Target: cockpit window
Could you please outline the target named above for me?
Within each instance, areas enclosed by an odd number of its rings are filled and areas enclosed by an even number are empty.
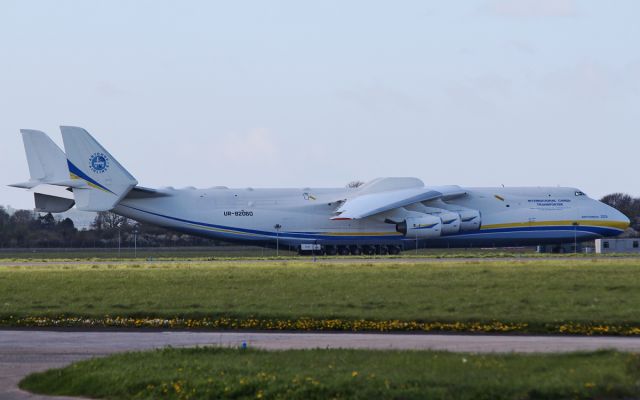
[[[581,191],[576,191],[575,194],[575,196],[585,196],[585,193]]]

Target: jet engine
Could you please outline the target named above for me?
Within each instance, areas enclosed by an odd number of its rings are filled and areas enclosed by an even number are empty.
[[[454,234],[459,232],[461,228],[461,216],[457,213],[452,212],[448,212],[443,210],[443,212],[439,213],[438,216],[441,220],[442,224],[442,228],[441,229],[442,235],[449,235]]]
[[[424,216],[408,218],[396,225],[396,231],[401,233],[410,238],[433,238],[440,237],[442,228],[441,218],[430,215],[426,215]]]
[[[461,220],[460,227],[460,231],[476,231],[480,229],[481,225],[481,216],[479,211],[470,209],[465,209],[467,210],[462,210],[458,211]]]

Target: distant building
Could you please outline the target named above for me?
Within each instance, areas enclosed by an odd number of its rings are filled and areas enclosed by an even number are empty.
[[[595,239],[595,252],[599,254],[614,253],[640,253],[640,238],[627,238],[623,239]]]
[[[537,253],[566,253],[587,252],[588,247],[586,247],[581,243],[577,243],[577,248],[574,243],[562,243],[564,244],[546,245],[539,245],[535,248]]]

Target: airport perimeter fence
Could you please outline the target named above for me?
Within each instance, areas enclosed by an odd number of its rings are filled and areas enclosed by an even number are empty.
[[[248,257],[275,257],[277,253],[281,256],[290,256],[298,253],[285,248],[280,248],[278,253],[275,249],[254,246],[225,245],[221,246],[211,246],[205,247],[201,246],[169,247],[140,247],[136,248],[128,247],[115,248],[111,247],[81,248],[4,248],[0,249],[0,259],[23,258],[137,258],[145,259],[164,258],[180,258],[201,257],[205,258]]]

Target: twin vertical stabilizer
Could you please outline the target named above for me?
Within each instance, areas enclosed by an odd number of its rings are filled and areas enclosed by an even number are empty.
[[[56,182],[65,181],[69,178],[65,154],[46,134],[40,131],[23,129],[21,131],[30,174],[30,180],[26,182],[18,183],[10,185],[11,186],[30,189],[42,184],[56,184]]]
[[[66,187],[72,190],[77,208],[86,211],[107,211],[113,209],[129,192],[137,184],[137,180],[104,148],[84,129],[76,127],[62,126],[61,130],[65,149],[64,153],[44,132],[33,130],[21,130],[30,173],[30,181],[10,185],[19,188],[33,189],[40,185],[46,184]],[[73,201],[64,203],[56,197],[36,193],[36,207],[44,211],[59,212],[73,205]]]
[[[77,127],[62,126],[61,130],[67,158],[68,171],[71,179],[85,184],[80,187],[74,187],[73,191],[77,208],[81,210],[92,211],[102,211],[111,210],[138,182],[129,172],[120,165],[118,161],[85,130]]]

